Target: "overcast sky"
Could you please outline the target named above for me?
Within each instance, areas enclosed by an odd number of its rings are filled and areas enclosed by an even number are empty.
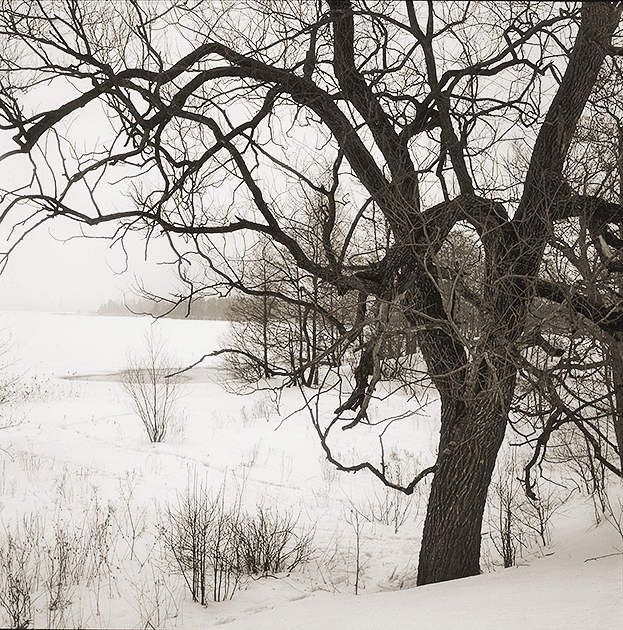
[[[92,240],[80,242],[73,241],[66,243],[57,242],[45,231],[34,235],[13,254],[8,266],[0,276],[0,308],[4,310],[42,310],[63,311],[92,310],[108,299],[119,299],[123,294],[127,277],[116,276],[107,264],[107,244]]]
[[[167,287],[171,277],[170,268],[156,265],[156,260],[146,263],[139,244],[130,249],[130,268],[126,271],[125,257],[119,245],[111,247],[110,240],[78,238],[67,241],[57,240],[68,233],[53,226],[49,229],[44,226],[22,243],[12,255],[7,267],[0,276],[0,310],[93,311],[109,299],[120,300],[136,286],[138,278],[142,278],[148,287],[156,292]]]
[[[166,294],[171,285],[171,268],[157,265],[157,256],[149,263],[144,262],[144,242],[137,237],[127,240],[129,267],[126,272],[126,257],[121,246],[111,247],[111,241],[104,239],[67,238],[80,233],[77,225],[63,219],[57,219],[39,227],[25,239],[11,255],[8,265],[0,274],[0,310],[42,310],[71,312],[80,311],[93,311],[108,300],[122,300],[137,284],[137,277],[143,279],[147,288],[159,294]],[[2,162],[0,177],[0,194],[7,190],[20,189],[23,193],[31,175],[31,165],[28,159],[16,157]],[[90,116],[85,123],[80,117],[67,123],[79,139],[78,145],[98,137],[105,128],[105,119]],[[9,214],[0,226],[0,252],[6,251],[11,235],[11,229],[25,214]],[[99,191],[98,199],[108,204],[128,203],[122,192],[116,199],[104,183]],[[0,131],[0,155],[15,149],[12,133]],[[36,108],[51,108],[55,103],[49,99],[55,95],[54,88],[46,91],[43,105],[36,100],[37,90],[31,97],[36,103]],[[114,226],[98,230],[95,234],[105,236],[111,234]],[[62,172],[53,153],[45,157]],[[71,198],[76,207],[80,208],[80,194]],[[47,171],[43,168],[37,174],[45,180]],[[65,95],[61,89],[57,98],[68,98],[74,94]],[[153,246],[154,252],[158,252],[158,246]]]

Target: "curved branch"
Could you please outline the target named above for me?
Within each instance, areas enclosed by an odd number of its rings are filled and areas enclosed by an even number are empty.
[[[603,2],[583,3],[581,23],[565,74],[553,100],[537,137],[526,176],[523,195],[514,219],[518,230],[526,237],[527,243],[534,240],[533,232],[536,226],[542,225],[547,218],[554,199],[569,197],[569,189],[562,180],[563,166],[579,119],[591,93],[606,55],[605,47],[609,44],[620,19],[622,7]]]
[[[334,56],[333,63],[336,76],[342,90],[342,95],[352,103],[365,121],[388,164],[394,182],[401,191],[403,202],[409,207],[415,202],[417,190],[417,176],[406,145],[406,137],[402,138],[395,132],[387,114],[383,110],[378,99],[355,66],[354,40],[355,34],[354,15],[350,0],[329,0],[334,29]]]
[[[542,279],[538,279],[535,284],[536,296],[561,304],[568,304],[570,308],[610,335],[619,336],[623,331],[623,308],[618,305],[604,305],[576,291],[570,290],[567,286],[554,282]]]

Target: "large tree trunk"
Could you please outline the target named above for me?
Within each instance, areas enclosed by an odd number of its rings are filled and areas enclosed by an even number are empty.
[[[499,450],[504,438],[507,416],[498,406],[495,392],[491,391],[488,395],[494,400],[485,400],[483,409],[470,411],[463,403],[448,404],[442,415],[442,425],[453,427],[451,431],[442,429],[437,467],[432,483],[420,553],[417,583],[422,585],[480,574],[480,553],[482,524],[488,488]]]
[[[414,308],[407,314],[413,322],[436,322],[433,326],[419,332],[418,341],[429,372],[441,398],[441,425],[438,457],[429,499],[420,554],[417,583],[421,585],[480,574],[481,530],[487,494],[499,450],[503,442],[516,378],[516,367],[509,347],[521,333],[528,298],[496,301],[499,308],[503,304],[514,311],[516,317],[503,319],[508,326],[505,330],[494,317],[482,321],[480,348],[470,360],[461,342],[450,333],[440,294],[427,276],[421,275],[409,293],[410,303],[419,305],[419,311]]]

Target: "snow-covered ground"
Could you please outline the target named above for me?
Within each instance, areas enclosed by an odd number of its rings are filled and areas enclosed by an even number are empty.
[[[253,629],[412,629],[455,628],[606,629],[620,627],[623,617],[622,535],[604,518],[597,526],[591,500],[577,493],[552,516],[551,544],[524,549],[516,567],[501,570],[494,546],[485,540],[482,576],[419,588],[414,586],[426,492],[400,503],[367,475],[336,473],[324,460],[298,390],[284,391],[278,406],[266,390],[243,396],[223,388],[217,362],[205,362],[189,373],[170,434],[162,444],[151,444],[115,376],[127,363],[128,352],[144,346],[143,332],[152,327],[176,354],[179,365],[188,365],[216,347],[225,323],[175,320],[154,322],[148,319],[9,312],[0,314],[0,329],[11,333],[11,348],[2,360],[22,381],[22,400],[2,407],[0,438],[0,562],[6,563],[9,539],[29,552],[26,562],[36,579],[32,586],[33,627],[153,627]],[[166,513],[196,482],[217,492],[224,487],[227,498],[253,513],[257,505],[290,514],[300,531],[314,531],[313,554],[308,563],[276,576],[244,579],[232,599],[203,606],[193,601],[183,579],[167,561],[160,526],[166,523]],[[413,457],[425,464],[432,458],[438,425],[434,415],[416,415],[401,424],[394,456],[404,462]],[[59,592],[60,550],[64,544],[64,562],[91,563]],[[378,404],[378,414],[396,413],[412,402],[398,396]],[[391,521],[388,505],[406,521],[385,523],[356,517],[383,513]],[[612,482],[613,506],[621,489]],[[0,609],[1,623],[10,624],[5,610]]]

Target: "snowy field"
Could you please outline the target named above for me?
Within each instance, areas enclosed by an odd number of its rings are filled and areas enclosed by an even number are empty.
[[[577,492],[552,516],[551,542],[522,548],[515,567],[502,569],[493,543],[485,535],[481,576],[415,589],[415,581],[426,489],[409,501],[389,494],[369,476],[338,473],[325,463],[298,390],[285,391],[277,403],[266,391],[237,396],[235,383],[225,390],[217,363],[206,363],[189,372],[166,440],[152,445],[140,421],[133,413],[116,375],[125,368],[129,352],[142,348],[144,331],[153,326],[185,366],[215,348],[226,323],[172,320],[154,323],[148,319],[9,312],[0,314],[0,329],[10,333],[11,347],[3,359],[8,371],[20,375],[19,399],[0,408],[0,531],[5,601],[7,596],[6,567],[21,564],[35,614],[30,627],[184,628],[357,630],[444,629],[607,629],[619,627],[623,619],[622,536],[609,519],[597,519],[590,499]],[[261,511],[289,515],[297,537],[314,534],[307,562],[278,574],[242,577],[231,599],[202,606],[194,601],[165,544],[168,511],[175,511],[191,488],[201,487],[251,515]],[[430,463],[438,429],[436,417],[416,414],[399,429],[395,459]],[[378,415],[396,413],[409,403],[405,397],[377,403]],[[611,482],[612,505],[619,505],[620,487]],[[10,628],[11,621],[6,609],[0,609],[0,622]],[[326,409],[336,408],[335,401],[327,400]]]

